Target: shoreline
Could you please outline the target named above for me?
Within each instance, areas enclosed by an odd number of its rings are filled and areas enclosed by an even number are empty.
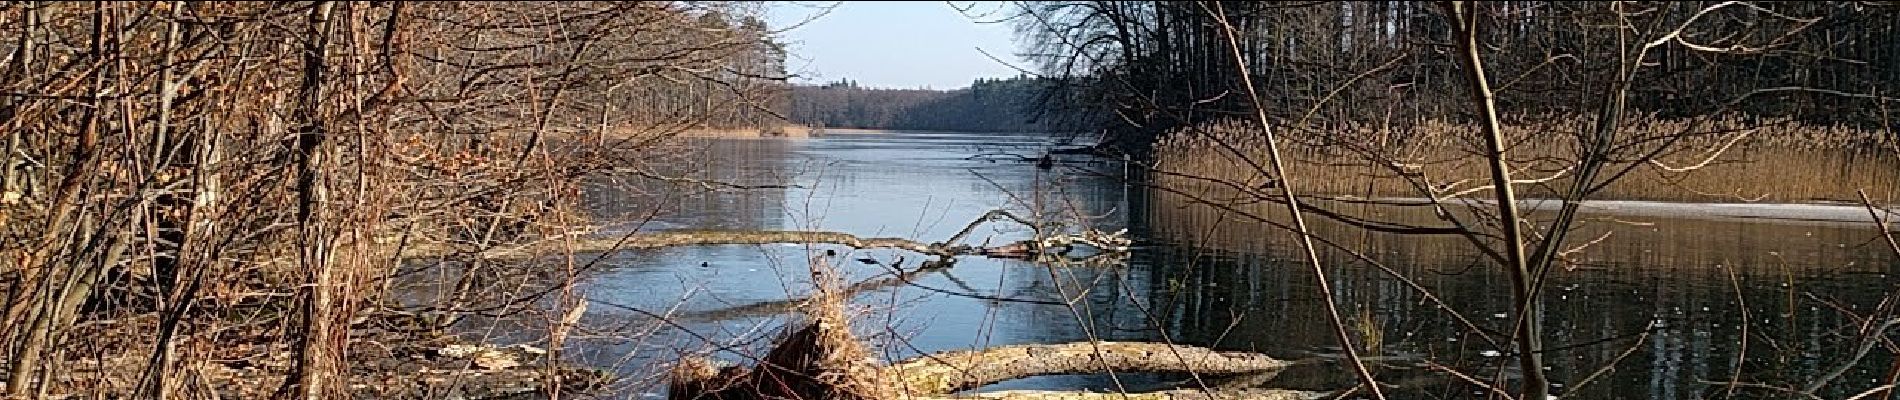
[[[763,128],[755,127],[727,128],[697,128],[680,131],[676,136],[690,138],[719,138],[740,139],[763,138],[809,138],[818,136],[822,134],[822,130],[802,125],[785,125],[781,126]]]
[[[1831,202],[1771,203],[1735,203],[1679,202],[1644,200],[1586,200],[1578,207],[1581,213],[1627,216],[1685,218],[1793,223],[1841,224],[1871,224],[1876,222],[1865,206],[1855,203]],[[1431,199],[1421,198],[1389,197],[1380,198],[1330,197],[1326,200],[1343,201],[1368,201],[1383,205],[1400,206],[1422,206],[1432,204]],[[1519,199],[1518,203],[1524,212],[1545,212],[1558,210],[1561,205],[1560,199]],[[1889,220],[1900,218],[1900,204],[1875,204],[1875,210],[1884,212]],[[1450,205],[1492,205],[1496,200],[1482,199],[1466,199],[1462,201],[1444,200],[1439,203]]]
[[[887,134],[893,132],[893,130],[881,129],[859,128],[817,128],[818,135],[828,135],[832,134],[845,135],[874,135]]]

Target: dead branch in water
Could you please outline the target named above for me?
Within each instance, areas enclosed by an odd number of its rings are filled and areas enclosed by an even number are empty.
[[[1106,253],[1125,253],[1133,241],[1125,237],[1125,232],[1104,232],[1089,230],[1074,234],[1048,234],[1041,241],[1028,240],[1000,246],[982,247],[958,244],[984,223],[1004,219],[1040,229],[1041,225],[1003,210],[993,210],[971,222],[956,234],[943,242],[926,243],[910,239],[882,237],[867,238],[847,233],[828,231],[726,230],[688,230],[641,233],[617,237],[576,239],[571,244],[573,252],[594,252],[681,246],[746,245],[789,243],[830,244],[862,249],[895,249],[915,252],[947,259],[967,255],[1024,258],[1064,251],[1078,244],[1094,247]],[[513,246],[496,248],[480,253],[484,258],[508,258],[545,253],[543,246],[570,245],[554,238],[550,239]],[[414,254],[426,254],[440,250],[418,245]]]
[[[790,299],[758,302],[711,310],[685,313],[681,316],[685,319],[718,321],[729,320],[737,318],[786,314],[813,300],[810,296]],[[845,287],[839,292],[841,296],[849,298],[863,292],[879,290],[904,285],[914,281],[916,277],[929,273],[943,271],[954,264],[945,262],[927,261],[917,268],[910,270],[900,270],[895,274],[868,279]]]

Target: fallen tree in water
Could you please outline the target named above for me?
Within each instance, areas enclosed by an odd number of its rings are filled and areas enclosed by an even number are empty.
[[[1022,400],[1063,399],[1314,399],[1329,395],[1323,392],[1254,388],[1179,389],[1145,393],[1103,393],[1072,391],[1032,391],[1018,390],[958,395],[954,393],[1009,380],[1038,376],[1118,372],[1186,372],[1209,376],[1223,376],[1274,373],[1295,363],[1254,353],[1217,351],[1194,346],[1131,342],[1083,342],[1047,345],[1018,345],[979,350],[946,352],[921,356],[883,366],[875,365],[842,326],[819,318],[781,339],[773,350],[752,367],[729,366],[722,368],[703,358],[684,358],[672,373],[668,398],[676,400],[697,399],[741,400],[787,398],[862,399],[933,399],[966,398]]]
[[[1219,351],[1200,347],[1159,343],[1121,342],[1082,342],[1058,344],[1005,346],[979,350],[942,352],[880,365],[849,330],[849,322],[843,312],[841,292],[822,289],[808,304],[810,321],[788,331],[754,366],[719,366],[707,358],[685,357],[673,368],[669,382],[669,399],[759,400],[792,398],[861,400],[966,398],[1028,400],[1136,398],[1140,399],[1316,399],[1330,394],[1321,392],[1241,387],[1172,390],[1130,394],[1069,391],[1006,391],[961,395],[955,393],[1014,379],[1050,375],[1145,372],[1150,373],[1182,372],[1205,376],[1231,376],[1273,374],[1297,363],[1254,353]]]
[[[914,394],[943,394],[972,389],[999,382],[1033,376],[1095,373],[1104,371],[1127,372],[1190,372],[1209,375],[1255,374],[1283,369],[1293,363],[1254,353],[1217,351],[1201,347],[1139,342],[1077,342],[1064,344],[1003,346],[980,350],[946,352],[917,357],[895,363],[883,369],[885,375],[896,379],[907,392]]]
[[[929,243],[903,238],[868,238],[841,232],[821,231],[749,230],[688,230],[632,233],[618,237],[556,237],[518,245],[499,247],[478,251],[483,258],[508,258],[542,254],[554,249],[582,252],[595,252],[680,246],[736,245],[791,243],[830,244],[862,249],[899,249],[948,259],[960,256],[973,255],[1002,258],[1033,258],[1041,256],[1066,254],[1081,244],[1109,254],[1125,253],[1133,242],[1125,236],[1125,231],[1108,232],[1086,229],[1076,233],[1061,233],[1059,226],[1035,222],[1004,210],[991,210],[968,224],[956,234],[943,241]],[[1035,238],[997,246],[974,246],[960,243],[984,223],[1005,219],[1031,227],[1037,233]],[[439,246],[414,246],[409,254],[445,253],[449,251]]]

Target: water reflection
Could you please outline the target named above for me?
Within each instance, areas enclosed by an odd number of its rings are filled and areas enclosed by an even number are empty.
[[[1128,228],[1145,242],[1127,265],[1107,268],[1039,265],[1010,260],[966,258],[948,270],[919,274],[909,283],[864,291],[856,300],[863,308],[862,331],[888,359],[947,349],[1088,339],[1163,340],[1262,352],[1292,359],[1325,359],[1337,352],[1309,271],[1293,258],[1292,236],[1165,192],[1141,190],[1110,174],[1052,174],[1025,163],[994,162],[970,156],[1000,148],[1027,148],[1042,141],[1032,136],[923,133],[892,133],[797,140],[719,140],[671,173],[743,184],[793,184],[792,188],[715,191],[678,196],[679,187],[650,181],[604,182],[587,198],[603,216],[644,217],[653,203],[667,206],[641,230],[695,227],[835,230],[864,235],[940,240],[991,208],[1099,215],[1098,229]],[[1805,382],[1845,358],[1853,322],[1828,302],[1865,314],[1893,285],[1894,257],[1881,251],[1872,230],[1858,225],[1697,219],[1622,215],[1595,219],[1573,236],[1580,242],[1615,232],[1572,257],[1571,268],[1556,271],[1544,298],[1552,380],[1572,385],[1632,347],[1638,349],[1578,396],[1676,398],[1707,397],[1743,358],[1740,380],[1781,384]],[[714,246],[617,253],[583,288],[590,298],[676,316],[652,334],[582,340],[583,358],[644,373],[687,351],[726,347],[725,358],[762,347],[772,328],[787,319],[761,304],[804,296],[810,287],[806,256],[828,249],[841,252],[833,261],[851,282],[887,271],[851,260],[864,257],[892,263],[901,253],[800,246]],[[1361,337],[1375,337],[1381,376],[1424,389],[1419,397],[1468,397],[1470,388],[1437,384],[1419,366],[1427,359],[1486,377],[1511,374],[1507,357],[1408,284],[1344,252],[1326,252],[1341,309]],[[1458,237],[1380,235],[1322,221],[1316,231],[1407,277],[1484,330],[1503,331],[1508,324],[1508,281]],[[1006,383],[998,388],[1154,386],[1179,377],[1083,377],[1043,377]],[[1322,362],[1275,377],[1272,386],[1338,389],[1352,378]],[[1865,388],[1882,379],[1892,357],[1878,351],[1839,379],[1846,388]],[[606,326],[654,322],[644,315],[596,306],[588,321]],[[974,240],[1000,243],[1029,236],[1023,229],[983,228]],[[1416,208],[1351,209],[1415,222],[1431,219]],[[1656,328],[1639,343],[1633,339],[1653,322]],[[1274,216],[1270,206],[1246,210]]]
[[[1554,271],[1545,294],[1547,358],[1553,382],[1575,384],[1632,346],[1639,348],[1601,381],[1576,394],[1587,398],[1616,397],[1682,398],[1707,396],[1708,381],[1727,382],[1732,374],[1744,381],[1802,385],[1843,360],[1851,349],[1853,321],[1824,303],[1834,303],[1863,314],[1890,291],[1895,260],[1869,226],[1843,223],[1795,223],[1597,214],[1574,234],[1578,244],[1601,236],[1603,240],[1572,255],[1567,268]],[[1158,247],[1146,264],[1154,281],[1167,283],[1151,290],[1180,297],[1174,328],[1191,341],[1273,350],[1322,352],[1333,343],[1309,273],[1295,257],[1294,237],[1284,232],[1262,231],[1210,207],[1178,207],[1192,199],[1154,191],[1142,201],[1141,226],[1155,238],[1182,245]],[[1479,342],[1441,308],[1395,277],[1336,249],[1325,254],[1335,273],[1329,278],[1354,330],[1377,330],[1381,345],[1374,353],[1397,357],[1397,368],[1416,368],[1417,358],[1452,365],[1468,364],[1482,372],[1511,368],[1493,351],[1510,351]],[[1458,237],[1369,233],[1325,220],[1313,224],[1316,234],[1332,239],[1413,280],[1485,330],[1506,331],[1510,280]],[[1840,393],[1853,393],[1882,383],[1891,358],[1884,356],[1866,358],[1841,379]],[[1392,207],[1359,211],[1416,222],[1431,218],[1419,208]],[[1746,363],[1736,371],[1745,328],[1747,332]],[[1240,211],[1275,216],[1276,209],[1263,206]],[[1632,341],[1654,322],[1655,329],[1641,344]],[[1214,249],[1214,256],[1196,255],[1197,249]]]

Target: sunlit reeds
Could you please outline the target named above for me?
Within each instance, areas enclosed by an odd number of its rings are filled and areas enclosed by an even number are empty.
[[[1596,199],[1719,202],[1798,202],[1851,199],[1858,188],[1878,199],[1900,199],[1900,163],[1882,152],[1891,139],[1879,133],[1845,126],[1815,126],[1783,120],[1750,121],[1743,118],[1720,118],[1685,121],[1633,118],[1612,142],[1612,156],[1596,183],[1614,177],[1614,181],[1590,197]],[[1438,121],[1428,121],[1401,127],[1280,128],[1295,190],[1304,194],[1426,198],[1428,189],[1440,196],[1477,193],[1489,183],[1475,137],[1475,127]],[[1208,182],[1204,178],[1258,185],[1269,180],[1264,169],[1253,167],[1267,160],[1257,129],[1244,124],[1230,123],[1175,131],[1154,146],[1158,182]],[[1512,146],[1507,150],[1525,198],[1551,198],[1568,191],[1590,123],[1587,118],[1539,117],[1505,125]]]

